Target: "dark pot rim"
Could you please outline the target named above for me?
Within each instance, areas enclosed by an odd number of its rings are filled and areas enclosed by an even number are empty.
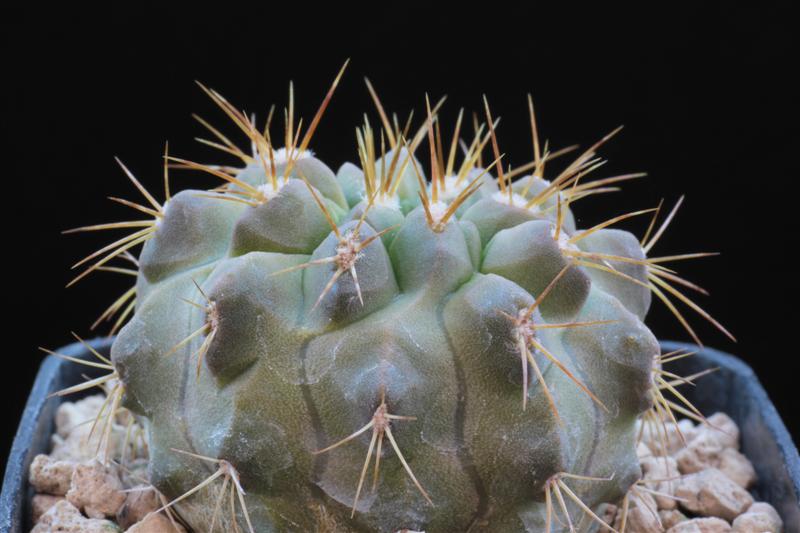
[[[665,352],[681,349],[696,352],[695,356],[677,360],[672,368],[683,376],[712,367],[720,369],[703,378],[703,386],[686,390],[686,395],[705,413],[720,411],[727,413],[738,423],[742,434],[742,450],[754,464],[759,480],[753,492],[757,499],[772,503],[783,517],[785,533],[800,533],[800,457],[792,439],[766,392],[751,368],[736,357],[710,348],[701,348],[695,345],[668,341],[661,344]],[[28,530],[28,507],[32,491],[27,482],[28,467],[36,454],[48,452],[55,411],[63,398],[48,396],[55,391],[78,382],[85,370],[56,357],[48,356],[41,365],[22,416],[8,459],[0,499],[0,533],[21,533]],[[79,342],[60,349],[59,353],[74,357],[86,357],[90,354]],[[89,342],[92,347],[102,353],[108,354],[114,338],[100,338]]]
[[[53,431],[55,410],[65,398],[49,397],[52,393],[78,381],[81,373],[92,374],[91,369],[83,368],[51,355],[43,360],[36,377],[21,418],[7,461],[0,499],[0,533],[22,533],[27,531],[29,517],[27,511],[33,491],[28,485],[27,478],[29,466],[35,456],[40,453],[47,453],[50,448],[50,437]],[[88,350],[79,343],[72,343],[55,351],[63,355],[80,358],[90,358]],[[90,346],[101,353],[108,354],[114,339],[106,337],[86,341]]]

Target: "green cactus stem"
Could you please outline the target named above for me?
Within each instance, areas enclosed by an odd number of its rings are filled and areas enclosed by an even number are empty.
[[[618,129],[582,152],[549,180],[544,167],[576,147],[553,151],[539,140],[532,101],[528,99],[534,151],[533,161],[512,171],[500,150],[496,120],[484,98],[484,124],[477,119],[470,139],[460,110],[450,142],[444,142],[438,105],[427,103],[424,123],[416,130],[387,114],[372,84],[366,82],[381,119],[377,133],[367,119],[355,136],[359,164],[345,163],[336,173],[310,150],[311,139],[342,75],[341,70],[304,134],[290,95],[281,148],[263,127],[211,89],[203,88],[253,146],[249,154],[199,116],[215,139],[201,141],[241,160],[241,167],[204,165],[165,154],[165,201],[161,203],[123,166],[145,202],[118,201],[146,216],[141,220],[79,228],[85,231],[127,229],[134,231],[76,264],[85,268],[72,283],[99,269],[136,275],[136,283],[100,317],[123,323],[105,366],[120,383],[109,410],[129,409],[146,428],[151,457],[149,479],[194,530],[393,532],[400,530],[495,532],[612,529],[598,519],[602,502],[619,502],[641,477],[636,449],[640,420],[655,425],[676,410],[701,417],[687,402],[667,398],[678,384],[662,372],[658,341],[643,322],[655,294],[696,337],[673,300],[684,304],[726,331],[676,287],[699,289],[663,264],[709,254],[649,255],[676,212],[656,229],[659,208],[616,214],[586,230],[577,229],[572,210],[577,201],[616,190],[619,183],[643,174],[587,179],[604,163],[597,151]],[[202,171],[221,179],[219,188],[169,193],[168,165]],[[643,240],[612,225],[647,214],[654,216]],[[110,264],[124,258],[134,267]]]

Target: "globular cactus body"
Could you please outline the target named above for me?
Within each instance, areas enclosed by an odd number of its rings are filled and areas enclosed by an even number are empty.
[[[641,243],[629,233],[607,227],[622,216],[584,231],[577,230],[568,204],[592,189],[577,180],[594,162],[594,146],[551,182],[540,177],[546,158],[537,149],[534,174],[515,180],[497,162],[482,169],[480,153],[491,138],[498,157],[494,128],[487,108],[488,133],[478,130],[460,168],[442,157],[441,140],[434,139],[434,113],[413,139],[384,121],[390,150],[378,155],[369,125],[358,133],[360,165],[345,163],[336,174],[287,128],[287,148],[278,150],[228,103],[209,92],[258,145],[244,169],[224,171],[178,159],[181,165],[206,170],[227,180],[225,187],[209,191],[185,190],[161,204],[139,259],[135,312],[112,346],[112,362],[124,386],[124,403],[146,426],[151,454],[151,483],[172,499],[202,485],[178,505],[192,528],[206,532],[212,522],[230,530],[250,523],[255,531],[468,531],[507,532],[568,528],[565,509],[579,531],[598,527],[592,516],[603,502],[618,502],[641,475],[636,455],[637,421],[651,406],[659,345],[642,321],[650,304],[653,268]],[[431,179],[426,181],[414,151],[427,134],[431,150]],[[210,476],[225,478],[235,515],[218,512],[229,504],[221,482],[202,484]]]

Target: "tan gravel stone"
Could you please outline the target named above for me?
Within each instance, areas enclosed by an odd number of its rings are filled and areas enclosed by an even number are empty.
[[[653,454],[647,444],[642,441],[638,441],[636,450],[637,456],[640,461],[645,458],[653,457]]]
[[[684,446],[684,440],[681,436],[682,433],[677,425],[671,422],[666,422],[662,425],[658,425],[657,429],[653,426],[653,431],[644,431],[642,441],[647,445],[654,455],[671,455],[675,453]],[[664,448],[666,442],[666,452]]]
[[[694,513],[704,516],[720,517],[726,520],[732,520],[745,511],[753,502],[752,496],[717,469],[713,468],[685,476],[681,480],[676,489],[676,496],[685,499],[679,504],[684,508]]]
[[[113,522],[106,520],[87,518],[84,517],[77,508],[65,500],[61,500],[49,509],[40,519],[36,526],[32,529],[31,533],[117,533],[121,531]]]
[[[704,426],[715,434],[717,438],[724,448],[729,448],[739,449],[739,444],[740,432],[736,423],[725,413],[718,412],[707,418],[708,424],[712,427]]]
[[[684,436],[686,442],[690,442],[695,437],[698,430],[698,426],[696,426],[692,420],[686,418],[678,421],[678,427]]]
[[[771,520],[769,516],[763,513],[745,513],[737,517],[733,522],[733,526],[732,531],[736,533],[778,533],[779,531]]]
[[[667,495],[673,495],[677,486],[680,473],[678,469],[676,460],[673,457],[667,456],[645,458],[641,462],[645,480],[661,480],[657,483],[650,483],[646,485],[648,488]],[[677,502],[674,498],[658,495],[654,495],[655,501],[659,509],[673,509],[677,508]]]
[[[35,457],[30,466],[29,473],[29,481],[37,492],[60,496],[64,495],[69,491],[72,476],[76,466],[75,462],[67,461],[61,461],[55,460],[46,455],[40,454]]]
[[[718,518],[697,518],[681,522],[668,530],[667,533],[726,533],[731,532],[731,526],[725,521]]]
[[[124,504],[117,513],[117,523],[124,528],[130,527],[137,522],[141,521],[148,514],[159,509],[161,505],[156,492],[152,487],[141,485],[128,490],[126,500]]]
[[[78,465],[73,473],[71,487],[66,496],[68,501],[91,518],[114,517],[126,501],[126,493],[122,491],[123,487],[114,468],[104,466],[96,461],[90,463]]]
[[[119,471],[119,475],[121,480],[126,487],[133,487],[149,483],[148,482],[149,478],[148,470],[149,460],[140,458],[138,459],[126,461],[125,468]]]
[[[616,505],[607,503],[603,506],[602,513],[599,514],[600,517],[605,523],[613,526],[613,523],[619,509]]]
[[[764,533],[782,533],[783,529],[783,523],[776,510],[769,503],[759,502],[753,504],[745,513],[736,518],[733,522],[733,531],[736,533],[749,533],[753,532]]]
[[[642,491],[638,491],[635,496],[631,496],[627,516],[625,533],[663,533],[664,529],[657,511],[656,503],[651,495]],[[619,531],[622,527],[622,515],[618,512],[614,527]]]
[[[636,452],[640,462],[644,487],[664,495],[648,494],[658,507],[658,518],[664,530],[670,533],[713,533],[724,532],[747,533],[783,533],[783,524],[776,510],[768,504],[761,502],[753,503],[753,498],[746,490],[758,480],[753,465],[739,450],[740,429],[728,415],[718,413],[708,417],[708,424],[695,425],[691,420],[683,419],[676,424],[668,422],[656,432],[642,432],[642,441],[637,444]],[[657,531],[652,519],[641,513],[644,507],[634,512],[632,505],[627,525],[627,533]],[[618,509],[615,516],[611,511],[605,522],[621,527]],[[665,430],[668,452],[673,455],[659,455]],[[681,441],[678,428],[686,440]]]
[[[697,432],[694,438],[683,448],[678,451],[675,456],[681,473],[686,474],[697,472],[710,467],[715,467],[719,464],[720,456],[724,449],[722,443],[718,438],[719,432],[706,427],[701,427]]]
[[[668,529],[678,524],[679,523],[688,519],[683,513],[676,509],[670,510],[660,510],[659,514],[662,524],[665,529]]]
[[[774,521],[782,526],[783,524],[782,520],[776,509],[768,503],[764,502],[756,502],[748,508],[746,512],[751,512],[764,513],[768,514]]]
[[[186,531],[183,527],[178,524],[174,525],[163,513],[150,513],[142,521],[137,523],[127,530],[127,533],[185,533]]]
[[[33,523],[38,522],[42,515],[43,515],[52,507],[60,501],[66,499],[62,496],[56,496],[44,494],[37,494],[32,498],[31,509],[32,519]]]
[[[697,472],[709,468],[717,468],[742,487],[747,488],[755,482],[756,478],[755,470],[749,460],[735,448],[725,447],[719,439],[720,432],[712,429],[702,429],[686,447],[676,453],[676,458],[680,472],[685,474]]]
[[[754,484],[757,478],[756,473],[752,464],[745,456],[735,449],[726,447],[720,455],[717,467],[729,478],[744,488],[748,488]]]

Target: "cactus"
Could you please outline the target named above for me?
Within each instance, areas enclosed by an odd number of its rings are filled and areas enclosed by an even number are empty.
[[[675,212],[657,229],[658,208],[617,215],[586,230],[577,230],[571,207],[580,199],[615,190],[618,183],[642,175],[631,174],[588,181],[586,176],[603,164],[596,152],[617,130],[583,152],[550,180],[544,179],[545,165],[575,147],[552,152],[540,143],[531,99],[529,105],[535,159],[516,170],[502,163],[495,121],[486,99],[470,139],[460,112],[450,142],[444,143],[437,107],[427,104],[425,122],[415,131],[388,116],[368,81],[381,121],[378,135],[367,120],[357,133],[358,164],[346,163],[335,173],[310,150],[310,142],[341,76],[340,72],[303,136],[290,98],[282,147],[250,117],[212,90],[203,88],[252,143],[249,154],[201,118],[216,140],[202,141],[242,160],[242,168],[205,165],[165,155],[165,200],[160,203],[122,166],[147,202],[120,201],[146,215],[146,220],[85,227],[77,230],[134,229],[133,233],[79,262],[90,265],[75,281],[97,269],[136,274],[136,284],[100,316],[124,324],[114,344],[105,382],[119,379],[110,411],[125,406],[146,426],[151,456],[150,478],[195,531],[247,529],[251,531],[540,531],[601,528],[600,504],[620,501],[641,476],[635,449],[640,427],[655,426],[675,409],[700,417],[690,405],[664,397],[678,384],[661,371],[659,343],[642,321],[655,294],[695,336],[670,297],[714,320],[675,287],[695,287],[662,264],[707,254],[689,254],[652,258],[650,252]],[[219,188],[169,193],[169,167],[201,170],[224,180]],[[610,226],[645,213],[654,215],[644,240]],[[135,268],[112,267],[113,259],[127,258]],[[143,243],[138,260],[129,252]]]

